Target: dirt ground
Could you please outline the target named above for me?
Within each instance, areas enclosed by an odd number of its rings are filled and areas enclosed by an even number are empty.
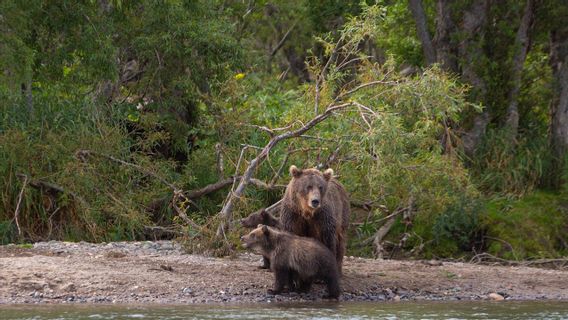
[[[17,246],[0,246],[0,304],[25,303],[210,303],[224,302],[239,303],[282,301],[304,301],[319,300],[325,292],[323,285],[317,283],[310,294],[298,294],[292,293],[274,296],[266,294],[266,290],[272,286],[273,276],[269,271],[259,269],[260,256],[246,253],[234,258],[216,258],[185,254],[177,244],[167,241],[152,242],[126,242],[103,244],[52,242],[38,243],[31,248]],[[568,271],[550,270],[525,267],[506,267],[477,265],[462,263],[435,263],[420,261],[377,260],[346,257],[341,285],[343,290],[341,301],[432,300],[473,300],[490,299],[535,300],[539,299],[568,300]]]

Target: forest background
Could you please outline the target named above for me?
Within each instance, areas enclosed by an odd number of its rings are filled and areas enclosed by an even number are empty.
[[[516,260],[563,257],[568,251],[568,1],[516,0],[301,1],[230,0],[204,1],[100,0],[78,1],[15,0],[0,2],[0,243],[52,240],[95,241],[182,239],[189,251],[224,255],[238,249],[239,218],[278,202],[289,179],[288,166],[332,168],[351,195],[352,211],[348,254],[392,258],[453,258],[490,257]]]

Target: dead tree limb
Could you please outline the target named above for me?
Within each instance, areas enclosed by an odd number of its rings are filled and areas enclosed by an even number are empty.
[[[22,234],[21,228],[19,222],[19,216],[20,208],[24,193],[26,187],[28,183],[28,177],[25,175],[17,175],[21,178],[23,178],[23,184],[20,192],[18,198],[18,200],[14,214],[14,218],[18,231],[18,235],[21,236]]]
[[[60,193],[69,195],[79,202],[82,205],[86,207],[88,203],[82,197],[73,192],[66,189],[59,185],[41,180],[34,180],[30,179],[27,175],[23,174],[19,174],[17,175],[28,180],[28,184],[32,187],[38,189],[47,189],[52,191],[56,193]]]
[[[291,32],[295,27],[297,23],[297,21],[295,21],[282,38],[279,42],[274,49],[273,48],[270,54],[270,57],[274,57],[279,50],[280,49],[281,49],[288,37]]]
[[[219,179],[223,179],[224,177],[224,161],[222,147],[220,143],[215,144],[216,160],[216,164],[217,174]]]
[[[235,199],[241,197],[245,189],[250,182],[254,172],[265,159],[269,153],[280,141],[291,138],[300,136],[301,135],[315,126],[328,118],[336,112],[354,105],[352,102],[342,103],[342,104],[329,106],[323,113],[317,115],[301,127],[295,130],[289,131],[272,137],[259,154],[250,162],[243,175],[235,191],[229,194],[223,207],[220,213],[222,221],[217,231],[217,236],[224,235],[227,227],[232,219],[232,211]]]
[[[377,259],[382,259],[384,256],[384,250],[382,245],[383,239],[388,233],[394,224],[396,220],[396,216],[391,216],[386,222],[386,223],[379,228],[375,234],[373,238],[373,243],[375,250],[375,255]]]
[[[412,215],[413,210],[414,198],[411,196],[408,201],[408,206],[399,209],[395,211],[391,214],[385,217],[377,222],[386,221],[377,231],[372,239],[375,250],[375,255],[377,259],[382,259],[384,256],[384,249],[382,243],[384,238],[388,233],[394,224],[398,215],[403,214],[404,220],[409,219]]]
[[[234,177],[229,177],[208,185],[199,189],[189,191],[184,194],[190,199],[196,199],[208,194],[215,192],[229,186],[233,184],[234,181],[237,181],[243,177],[241,176]],[[285,185],[269,184],[265,182],[258,179],[251,178],[250,182],[256,186],[270,191],[282,189],[286,187]]]

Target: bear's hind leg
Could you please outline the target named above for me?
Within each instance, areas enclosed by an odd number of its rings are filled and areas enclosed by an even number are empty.
[[[328,291],[327,295],[323,296],[324,299],[338,299],[340,294],[340,289],[339,285],[338,276],[329,276],[325,278],[325,282],[327,285],[327,291]]]

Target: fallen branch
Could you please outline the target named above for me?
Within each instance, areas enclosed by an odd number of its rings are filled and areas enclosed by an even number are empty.
[[[86,202],[82,197],[71,191],[67,190],[61,186],[58,185],[53,183],[48,182],[41,180],[32,180],[24,174],[18,174],[18,176],[23,177],[28,180],[28,184],[32,187],[38,189],[48,189],[58,193],[67,194],[71,196],[83,205],[86,206]]]
[[[517,266],[538,267],[542,267],[547,265],[551,265],[558,269],[564,269],[568,268],[568,258],[546,259],[540,259],[520,261],[516,260],[508,260],[501,258],[495,256],[486,252],[480,253],[474,256],[470,259],[469,263],[476,264],[502,265],[509,266]]]
[[[242,178],[242,176],[236,176],[227,178],[208,185],[199,189],[189,191],[184,194],[190,199],[195,199],[214,192],[229,186],[235,181]],[[265,182],[258,179],[251,178],[250,183],[256,186],[270,191],[282,189],[286,187],[285,185],[272,184],[268,184]]]
[[[234,199],[241,197],[245,189],[250,182],[254,171],[255,171],[261,162],[267,157],[269,153],[280,141],[299,136],[312,128],[319,123],[330,117],[335,112],[346,108],[353,105],[352,101],[342,104],[329,106],[326,111],[318,115],[313,118],[300,128],[277,135],[272,137],[259,154],[250,162],[243,175],[236,189],[229,194],[223,207],[220,213],[222,221],[217,231],[217,236],[225,235],[226,228],[230,223],[232,219],[232,211],[234,204]]]
[[[384,249],[382,243],[383,239],[388,233],[394,224],[398,215],[402,214],[406,217],[410,217],[413,210],[414,199],[411,195],[408,202],[408,206],[399,209],[394,212],[386,217],[385,217],[376,222],[378,223],[386,220],[386,222],[378,229],[373,238],[373,243],[375,250],[375,256],[378,260],[383,258]]]
[[[20,207],[25,189],[28,183],[28,178],[27,176],[22,174],[18,174],[19,177],[24,179],[22,187],[18,197],[18,200],[14,214],[14,218],[18,231],[18,235],[21,236],[22,234],[21,228],[19,224],[19,217]]]
[[[382,245],[383,238],[386,236],[396,221],[395,216],[391,216],[385,223],[385,224],[380,227],[375,234],[373,238],[373,244],[375,248],[375,257],[378,259],[383,259],[384,249]]]

